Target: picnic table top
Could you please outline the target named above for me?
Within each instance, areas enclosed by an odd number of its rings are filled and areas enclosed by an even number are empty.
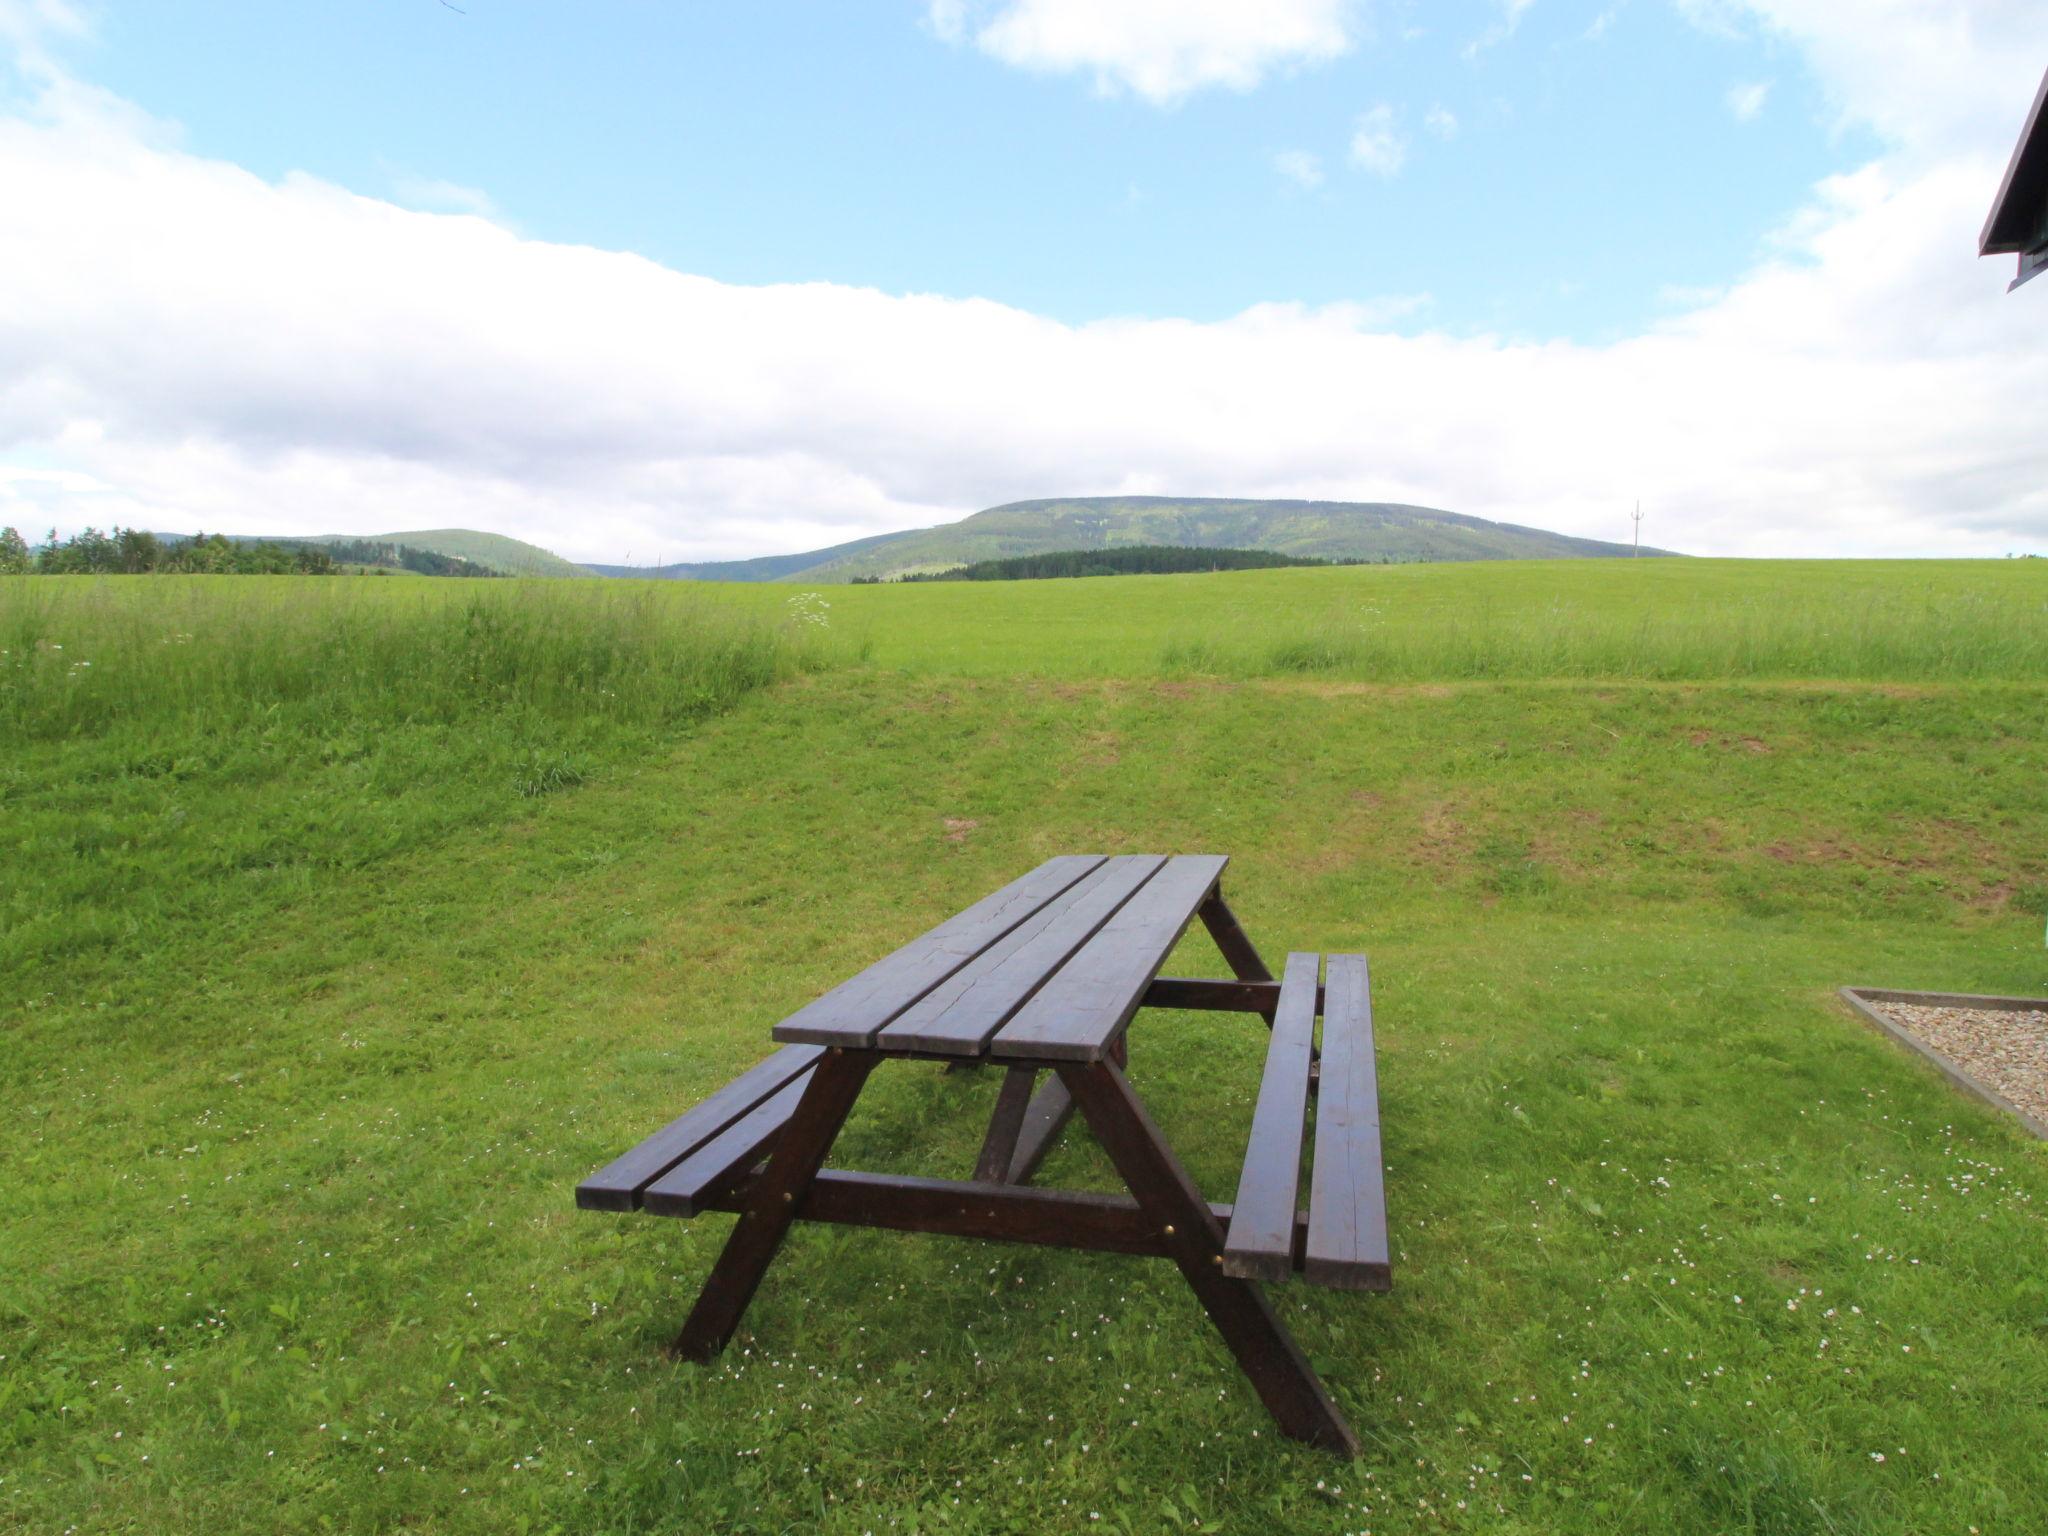
[[[898,1055],[982,1058],[1016,1062],[1100,1061],[1107,1056],[1196,912],[1216,889],[1228,856],[1071,854],[1054,857],[854,976],[786,1019],[773,1032],[778,1041]]]

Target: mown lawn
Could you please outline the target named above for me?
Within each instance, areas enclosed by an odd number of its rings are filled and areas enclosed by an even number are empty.
[[[0,1262],[0,1527],[33,1531],[1545,1531],[1986,1532],[2048,1529],[2048,1285],[2044,1150],[1855,1023],[1831,996],[1842,982],[2048,993],[2040,926],[2048,895],[2048,686],[2036,679],[1350,683],[1329,677],[1160,676],[1146,654],[1122,678],[948,673],[938,632],[892,663],[886,600],[926,588],[858,596],[874,660],[760,652],[727,635],[718,694],[592,720],[537,684],[437,714],[309,694],[254,717],[96,715],[15,735],[0,762],[0,899],[1,1162],[12,1174]],[[1232,903],[1266,950],[1364,948],[1373,958],[1397,1272],[1390,1296],[1280,1290],[1287,1315],[1369,1448],[1348,1466],[1279,1439],[1169,1266],[886,1234],[798,1229],[721,1367],[672,1366],[659,1354],[730,1226],[575,1213],[576,1179],[763,1054],[778,1016],[1044,855],[1068,849],[1230,851]],[[1190,1167],[1216,1199],[1232,1191],[1263,1043],[1253,1021],[1159,1013],[1134,1032],[1132,1074]],[[848,1163],[965,1174],[995,1082],[908,1064],[879,1074],[841,1146]],[[469,623],[443,661],[487,678],[595,665]],[[1012,620],[1003,603],[1114,604],[1121,582],[984,590],[962,649]],[[1041,1181],[1108,1188],[1110,1171],[1076,1126]],[[612,613],[613,665],[700,654]],[[1175,967],[1220,972],[1197,929]]]

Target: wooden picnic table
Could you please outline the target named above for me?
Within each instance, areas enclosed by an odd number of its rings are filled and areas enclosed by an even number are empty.
[[[792,1222],[804,1220],[1163,1257],[1173,1260],[1280,1427],[1292,1437],[1352,1455],[1359,1442],[1267,1299],[1261,1283],[1296,1275],[1321,1286],[1386,1290],[1390,1276],[1367,964],[1363,955],[1332,955],[1319,981],[1320,956],[1295,952],[1276,981],[1223,898],[1224,855],[1055,857],[842,983],[774,1027],[783,1048],[578,1186],[579,1207],[683,1216],[726,1210],[740,1216],[673,1347],[681,1357],[706,1361],[727,1344]],[[1262,1017],[1272,1033],[1234,1205],[1213,1204],[1200,1193],[1126,1077],[1129,1024],[1141,1007],[1236,1011]],[[823,1164],[871,1072],[886,1059],[999,1065],[1005,1072],[971,1180],[827,1170]],[[1030,1182],[1076,1107],[1129,1189],[1125,1196],[1034,1188]],[[1161,966],[1198,916],[1237,979],[1161,977]],[[1312,1175],[1306,1211],[1296,1209],[1313,1099]],[[1319,1064],[1314,1021],[1323,1017]]]

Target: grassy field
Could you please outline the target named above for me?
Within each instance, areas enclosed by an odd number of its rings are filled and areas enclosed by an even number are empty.
[[[1298,676],[1378,681],[1805,678],[1883,680],[2048,677],[2048,573],[2040,562],[1760,562],[1647,559],[1434,564],[1128,578],[1083,595],[1060,583],[1025,583],[994,598],[964,583],[821,589],[839,622],[871,630],[878,663],[923,672],[991,677]],[[718,587],[721,597],[773,613],[791,600],[786,587]]]
[[[0,1529],[39,1532],[534,1531],[2034,1532],[2048,1527],[2048,1155],[1854,1021],[1831,997],[1839,983],[2047,993],[2048,573],[2026,566],[1653,563],[1288,572],[795,593],[645,584],[20,579],[0,587],[0,1070],[9,1189],[0,1259]],[[675,1367],[659,1355],[730,1226],[574,1213],[576,1179],[760,1056],[778,1016],[1044,855],[1068,849],[1229,851],[1233,904],[1266,950],[1364,948],[1373,956],[1396,1265],[1393,1294],[1274,1293],[1369,1449],[1345,1465],[1279,1439],[1171,1269],[1140,1260],[799,1228],[718,1368]],[[1132,1075],[1201,1183],[1229,1198],[1264,1044],[1255,1022],[1161,1013],[1133,1033]],[[970,1165],[995,1082],[912,1065],[879,1074],[841,1146],[848,1163],[921,1171]],[[1110,1188],[1106,1160],[1074,1129],[1041,1182]],[[1175,968],[1220,973],[1197,931]]]

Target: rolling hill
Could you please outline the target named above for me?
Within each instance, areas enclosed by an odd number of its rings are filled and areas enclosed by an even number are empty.
[[[592,570],[571,562],[536,545],[502,535],[466,529],[441,529],[421,531],[381,532],[376,534],[321,535],[304,542],[326,542],[332,539],[362,539],[400,544],[472,562],[503,574],[527,576],[582,577],[592,574]]]
[[[1264,550],[1336,560],[1408,562],[1628,556],[1631,547],[1404,504],[1136,496],[1031,500],[991,508],[952,524],[875,536],[801,554],[657,568],[592,567],[603,574],[727,581],[842,581],[936,570],[979,561],[1124,545],[1185,545]]]

